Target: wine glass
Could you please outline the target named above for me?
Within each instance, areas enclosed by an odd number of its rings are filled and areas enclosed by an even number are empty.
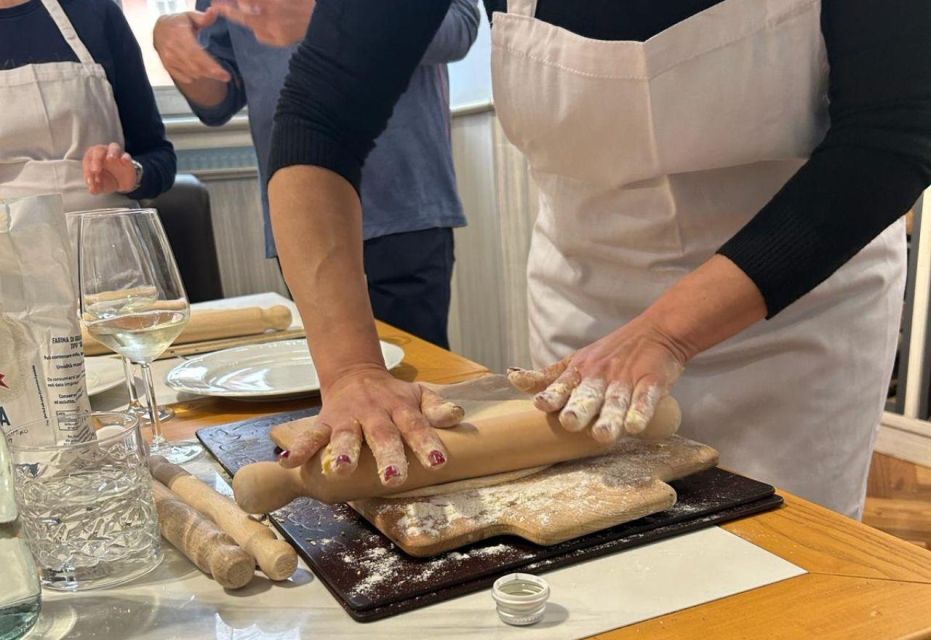
[[[150,409],[140,402],[136,387],[134,364],[125,356],[120,356],[124,371],[124,383],[129,401],[125,412],[135,416],[142,424],[151,423]],[[109,208],[75,212],[68,216],[68,222],[69,234],[74,252],[76,257],[79,251],[78,240],[80,219],[82,215],[103,213],[127,210],[124,208]],[[163,405],[158,407],[160,422],[171,420],[175,415],[174,411],[168,407]]]
[[[186,462],[202,454],[203,448],[196,442],[168,443],[163,436],[150,364],[177,338],[190,318],[190,308],[175,261],[156,211],[152,209],[126,209],[85,213],[79,218],[78,249],[81,319],[88,332],[99,341],[141,368],[153,426],[153,437],[150,451],[176,464]]]

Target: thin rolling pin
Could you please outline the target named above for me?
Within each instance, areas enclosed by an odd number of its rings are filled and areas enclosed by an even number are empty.
[[[169,462],[161,456],[150,456],[149,465],[154,477],[166,486],[183,501],[209,518],[255,559],[262,571],[272,580],[285,580],[295,572],[298,560],[295,550],[286,542],[277,538],[268,527],[255,521],[229,498],[218,493],[180,467]]]
[[[283,331],[291,326],[292,314],[288,307],[281,305],[266,308],[255,307],[225,310],[203,310],[191,312],[191,320],[173,344],[186,344],[225,338],[261,334],[269,330]],[[82,328],[85,356],[91,356],[111,353],[110,349],[94,339],[86,330]]]
[[[611,447],[600,444],[587,432],[569,432],[560,425],[555,414],[545,414],[532,407],[511,414],[491,416],[471,423],[467,421],[454,428],[437,430],[436,434],[443,442],[449,454],[447,464],[439,470],[427,470],[407,451],[409,463],[407,482],[389,489],[380,483],[374,458],[368,447],[363,447],[357,469],[348,477],[328,477],[321,470],[320,453],[299,468],[287,469],[273,462],[260,462],[245,466],[234,476],[233,487],[237,503],[249,513],[267,513],[287,504],[297,497],[306,496],[331,504],[365,498],[385,496],[444,483],[600,455],[609,452]],[[644,433],[657,438],[666,437],[676,432],[681,421],[681,411],[676,400],[668,396],[658,403],[656,414]]]
[[[153,481],[153,489],[162,535],[199,568],[226,589],[238,589],[248,584],[254,576],[255,560],[229,537],[217,528],[215,524],[185,503],[158,481]]]

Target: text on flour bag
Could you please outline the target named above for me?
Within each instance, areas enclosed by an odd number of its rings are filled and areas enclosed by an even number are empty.
[[[72,443],[91,439],[93,435],[84,421],[67,420],[67,415],[90,411],[89,402],[86,392],[83,351],[78,314],[78,295],[74,273],[76,267],[60,195],[44,195],[0,202],[0,427],[14,439],[18,438],[17,426],[35,420],[57,417],[62,423],[56,432],[43,433],[30,430],[28,444]]]

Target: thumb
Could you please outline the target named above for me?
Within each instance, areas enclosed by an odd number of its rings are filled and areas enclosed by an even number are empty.
[[[538,393],[554,382],[567,368],[571,358],[570,356],[541,370],[525,369],[517,367],[508,368],[507,375],[508,380],[512,386],[521,391],[527,393]]]
[[[211,6],[205,12],[193,11],[189,12],[190,19],[197,29],[201,29],[214,25],[220,15],[215,7]]]

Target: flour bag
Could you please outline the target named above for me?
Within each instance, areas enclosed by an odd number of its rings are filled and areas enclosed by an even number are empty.
[[[78,295],[74,273],[76,266],[60,195],[44,195],[13,200],[0,200],[0,428],[19,442],[35,445],[81,442],[90,439],[93,433],[79,421],[64,420],[60,430],[18,432],[17,427],[31,421],[90,410],[85,383],[83,348],[78,317]]]

